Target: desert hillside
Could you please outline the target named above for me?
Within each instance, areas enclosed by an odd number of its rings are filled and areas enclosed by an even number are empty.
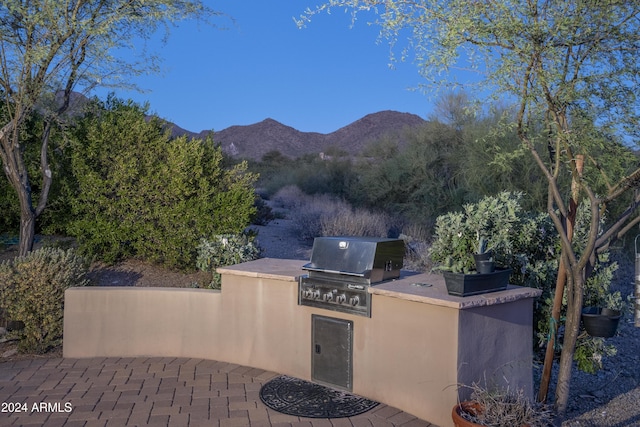
[[[294,158],[307,154],[324,152],[331,148],[336,148],[351,154],[358,154],[367,144],[384,136],[396,137],[401,143],[404,131],[409,128],[414,128],[424,124],[425,120],[414,114],[391,111],[383,111],[368,115],[348,125],[328,134],[324,134],[312,132],[302,132],[269,118],[255,124],[244,126],[233,126],[214,133],[213,137],[216,142],[221,144],[224,151],[234,157],[259,160],[268,152],[276,150],[287,156]],[[173,134],[187,133],[196,136],[192,133],[176,127]],[[206,137],[208,130],[196,135],[200,137]]]

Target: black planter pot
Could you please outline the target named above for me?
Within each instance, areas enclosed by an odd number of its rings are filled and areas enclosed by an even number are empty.
[[[614,336],[617,329],[621,314],[619,311],[598,307],[585,307],[582,311],[582,322],[588,334],[595,337],[609,338]]]
[[[480,261],[476,261],[476,269],[479,274],[486,274],[491,273],[495,271],[495,262],[490,260],[484,260]]]
[[[443,274],[449,295],[462,296],[461,297],[505,290],[507,287],[512,270],[509,268],[496,268],[494,272],[485,274],[476,273],[472,274],[454,273],[445,271]]]
[[[476,264],[480,261],[487,261],[492,259],[493,255],[493,251],[489,249],[489,251],[483,253],[477,254],[473,254],[474,259],[476,263]]]

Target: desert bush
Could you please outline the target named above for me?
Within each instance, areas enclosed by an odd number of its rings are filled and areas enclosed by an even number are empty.
[[[335,204],[335,210],[323,212],[320,218],[321,236],[358,236],[381,237],[387,237],[389,232],[391,220],[388,214],[373,212],[363,208],[354,208],[345,202],[340,202]]]
[[[255,212],[250,218],[251,223],[257,225],[266,225],[275,218],[273,211],[271,208],[260,195],[256,192],[255,196],[254,201]]]
[[[173,139],[163,128],[163,123],[157,119],[147,120],[144,109],[134,104],[109,99],[100,112],[86,116],[75,131],[72,163],[78,191],[73,202],[74,219],[69,228],[69,233],[77,237],[80,249],[84,253],[97,256],[105,262],[113,262],[123,258],[135,257],[167,266],[185,269],[193,268],[197,256],[196,249],[201,239],[218,234],[237,233],[245,228],[255,211],[253,183],[256,177],[246,171],[246,162],[225,168],[222,150],[211,140],[188,139],[184,137]]]
[[[304,195],[299,199],[299,203],[291,209],[291,218],[293,222],[294,228],[300,239],[305,240],[309,240],[322,235],[322,225],[321,220],[323,216],[337,211],[343,207],[344,203],[339,201],[333,197],[328,195],[320,195],[312,196]]]
[[[424,272],[431,270],[433,265],[429,252],[430,248],[431,234],[429,227],[418,223],[409,223],[402,227],[402,231],[399,236],[405,243],[405,249],[404,268],[408,270]]]
[[[274,194],[271,199],[277,206],[287,209],[292,209],[297,208],[307,200],[308,196],[296,185],[288,185],[283,187]]]
[[[32,353],[43,353],[61,343],[63,331],[64,292],[69,287],[86,285],[85,276],[88,270],[88,263],[71,249],[44,248],[18,258],[0,263],[0,307],[5,309],[8,319],[24,322],[24,328],[17,332],[20,338],[19,347],[21,351]]]
[[[260,255],[260,249],[254,242],[255,236],[247,233],[233,234],[217,235],[210,239],[202,239],[197,248],[198,255],[196,265],[199,270],[208,272],[212,272],[212,282],[206,287],[218,290],[221,286],[221,275],[216,272],[216,268],[227,266],[258,259]]]
[[[357,236],[388,237],[391,221],[389,216],[383,213],[377,213],[360,208],[354,208],[345,201],[329,195],[323,194],[310,196],[303,194],[298,194],[295,203],[290,202],[291,214],[295,229],[300,239],[309,240],[319,236]],[[291,189],[291,193],[297,193]]]
[[[543,293],[534,304],[534,332],[540,346],[546,343],[551,328],[550,319],[558,267],[558,259],[560,247],[558,234],[547,213],[526,212],[521,206],[522,193],[503,192],[495,196],[485,197],[477,203],[464,205],[464,211],[448,213],[437,218],[434,238],[430,251],[431,260],[440,267],[463,271],[471,271],[476,246],[479,236],[488,239],[490,248],[494,250],[496,262],[512,269],[511,284],[541,289]],[[604,299],[608,293],[613,272],[618,268],[617,264],[609,262],[607,253],[599,255],[592,274],[585,284],[586,302]],[[579,206],[573,243],[579,249],[584,246],[589,226],[588,204],[584,203]],[[600,355],[611,353],[611,348],[596,344],[591,337],[581,337],[582,350],[576,354],[591,361],[598,359],[599,355],[592,353],[586,354],[587,350],[603,351]],[[585,359],[585,363],[578,364],[581,369],[593,365]]]

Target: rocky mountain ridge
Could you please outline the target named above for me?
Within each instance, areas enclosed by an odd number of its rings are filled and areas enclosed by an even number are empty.
[[[269,118],[255,124],[243,126],[234,126],[212,133],[213,140],[220,144],[224,152],[234,157],[255,160],[260,160],[266,154],[272,151],[277,151],[286,156],[295,158],[308,154],[325,152],[331,149],[336,149],[352,155],[359,154],[367,144],[384,137],[397,138],[400,145],[404,140],[404,131],[424,125],[426,121],[415,114],[392,111],[382,111],[368,115],[331,133],[325,134],[313,132],[302,132]],[[204,131],[196,134],[185,130],[173,125],[173,132],[175,136],[187,134],[189,136],[203,138],[209,135],[212,131]]]
[[[358,155],[370,143],[385,137],[394,138],[401,146],[405,141],[405,130],[423,126],[427,121],[414,114],[387,110],[366,115],[360,119],[333,132],[326,134],[314,132],[303,132],[269,118],[255,124],[243,126],[231,126],[220,131],[204,131],[197,133],[182,128],[174,123],[163,120],[166,127],[170,129],[174,137],[185,135],[189,137],[204,138],[212,134],[213,140],[221,145],[223,151],[233,157],[254,160],[260,160],[267,153],[277,151],[290,158],[297,158],[307,154],[318,154],[332,149],[352,155]],[[71,105],[67,114],[72,115],[82,114],[82,110],[89,100],[84,94],[73,92],[71,100]]]

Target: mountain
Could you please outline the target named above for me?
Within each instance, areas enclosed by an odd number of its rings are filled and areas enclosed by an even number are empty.
[[[313,132],[302,132],[271,119],[267,119],[255,124],[243,126],[232,126],[213,134],[214,141],[220,144],[224,152],[234,157],[260,160],[266,153],[276,150],[289,157],[296,158],[307,154],[324,152],[332,148],[340,150],[353,155],[360,153],[367,144],[386,136],[398,139],[400,145],[403,141],[403,133],[406,129],[418,127],[427,122],[415,114],[392,111],[383,111],[368,115],[346,126],[328,134],[324,134]],[[192,133],[176,127],[173,129],[174,135],[184,133],[196,136]],[[204,131],[196,135],[201,138],[205,138],[210,131]]]
[[[255,124],[244,126],[233,126],[214,133],[213,140],[221,145],[224,152],[234,157],[259,160],[269,151],[278,151],[282,154],[291,158],[295,158],[308,154],[315,154],[334,149],[356,156],[371,142],[386,137],[395,138],[400,146],[404,141],[404,133],[406,129],[422,126],[427,121],[414,114],[391,111],[381,111],[364,117],[331,133],[302,132],[269,118]],[[166,128],[170,128],[173,137],[185,135],[191,137],[204,138],[212,131],[204,131],[197,133],[184,129],[173,123],[164,120]],[[70,107],[67,114],[74,115],[80,114],[89,99],[80,93],[74,92],[71,97]],[[60,103],[62,99],[60,91],[56,99]]]

